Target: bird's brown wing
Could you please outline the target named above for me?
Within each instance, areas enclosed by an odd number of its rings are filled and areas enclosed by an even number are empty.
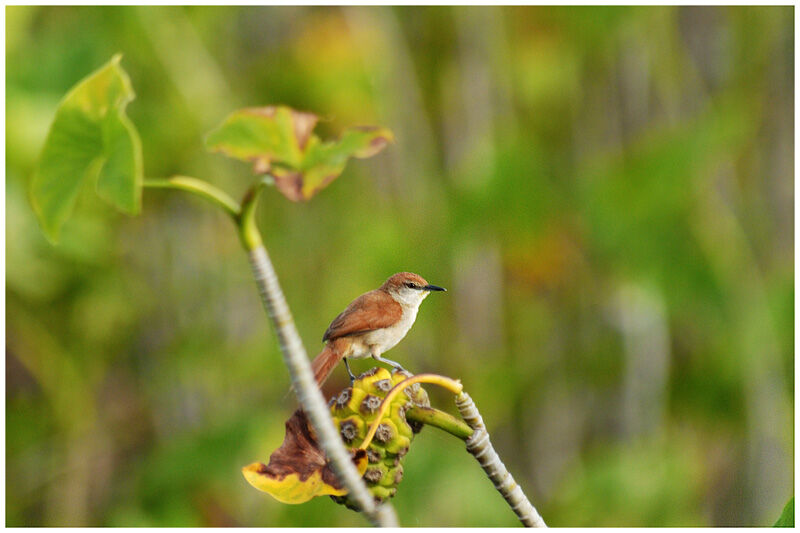
[[[334,319],[324,334],[323,342],[333,339],[362,333],[391,326],[397,322],[402,316],[402,307],[387,293],[380,290],[374,290],[360,296],[355,300],[340,314]]]

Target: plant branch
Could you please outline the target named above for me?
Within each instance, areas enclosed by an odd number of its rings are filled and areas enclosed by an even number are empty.
[[[493,483],[498,491],[508,503],[524,525],[528,527],[547,527],[545,523],[534,507],[527,498],[521,488],[515,481],[502,462],[490,442],[489,435],[483,422],[482,418],[470,396],[463,391],[456,397],[456,404],[463,418],[474,431],[472,435],[466,441],[467,450],[474,456]]]
[[[353,463],[332,420],[326,403],[313,375],[306,351],[299,336],[290,311],[273,267],[254,221],[254,214],[262,183],[253,187],[243,199],[241,211],[237,221],[242,242],[247,251],[254,276],[264,306],[274,326],[284,360],[289,372],[293,388],[316,433],[320,445],[330,461],[334,471],[353,499],[374,525],[385,527],[397,527],[397,519],[393,508],[388,504],[377,505]]]
[[[188,191],[208,200],[224,210],[230,216],[235,219],[239,216],[240,210],[239,204],[223,191],[203,180],[186,176],[174,176],[169,178],[148,178],[143,181],[144,187],[159,188],[167,188]]]

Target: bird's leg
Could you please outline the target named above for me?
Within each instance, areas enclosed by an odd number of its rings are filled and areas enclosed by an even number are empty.
[[[356,377],[352,372],[349,366],[348,358],[344,357],[343,360],[350,378],[351,385],[351,387],[354,381],[355,381]]]
[[[372,356],[375,360],[388,364],[396,368],[405,372],[407,372],[400,364],[394,361],[381,357],[379,354],[373,353]]]

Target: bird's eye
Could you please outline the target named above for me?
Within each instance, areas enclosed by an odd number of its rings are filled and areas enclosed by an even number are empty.
[[[411,282],[407,282],[406,281],[405,286],[412,289],[416,289],[417,287],[417,285],[415,283]]]

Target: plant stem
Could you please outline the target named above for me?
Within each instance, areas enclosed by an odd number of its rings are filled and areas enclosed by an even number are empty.
[[[415,406],[410,408],[406,412],[406,419],[412,421],[436,427],[445,431],[456,437],[466,441],[475,431],[465,423],[449,414],[434,408],[426,407],[419,407]]]
[[[313,375],[306,351],[299,336],[286,300],[278,281],[276,273],[264,246],[254,220],[255,207],[262,183],[249,190],[242,203],[241,215],[238,219],[239,233],[243,244],[246,249],[263,304],[274,326],[285,363],[288,369],[293,387],[304,410],[308,415],[321,447],[330,461],[335,473],[347,489],[349,494],[374,525],[384,527],[397,527],[397,519],[393,508],[387,504],[377,505],[360,476],[333,423],[326,403]]]
[[[545,523],[534,507],[527,498],[521,488],[515,481],[502,462],[493,447],[481,416],[470,396],[463,391],[456,397],[456,404],[463,418],[475,432],[466,441],[467,450],[474,456],[494,484],[496,488],[508,503],[524,525],[528,527],[547,527]]]
[[[263,189],[263,183],[250,187],[242,201],[242,206],[236,219],[239,235],[243,246],[248,253],[260,247],[263,247],[263,241],[255,221],[255,210],[260,194]]]
[[[186,176],[174,176],[169,178],[149,178],[144,180],[143,184],[145,187],[158,188],[167,188],[188,191],[196,194],[210,201],[222,209],[233,218],[235,219],[239,216],[240,210],[239,204],[223,191],[203,180]]]

